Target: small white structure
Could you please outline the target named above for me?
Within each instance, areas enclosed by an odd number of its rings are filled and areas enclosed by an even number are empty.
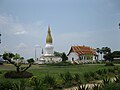
[[[48,27],[48,33],[46,39],[45,53],[43,54],[42,52],[42,56],[35,62],[39,64],[52,63],[57,63],[62,61],[62,59],[63,58],[54,56],[54,50],[53,52],[54,47],[52,43],[53,43],[52,37],[51,34],[50,27]]]
[[[95,62],[97,59],[96,51],[93,49],[87,46],[71,46],[70,50],[67,56],[68,56],[68,61],[74,63],[74,62],[79,63],[91,62]]]

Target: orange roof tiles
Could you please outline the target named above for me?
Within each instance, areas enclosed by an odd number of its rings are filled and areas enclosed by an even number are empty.
[[[96,54],[95,50],[87,46],[72,46],[68,54],[69,56],[70,52],[76,52],[79,56],[85,54],[94,54],[95,55]]]

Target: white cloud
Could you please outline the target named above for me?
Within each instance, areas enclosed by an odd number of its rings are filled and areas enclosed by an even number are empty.
[[[2,32],[16,35],[27,34],[28,33],[27,30],[26,30],[24,25],[15,21],[11,15],[7,16],[0,15],[0,25],[2,30],[5,30]]]
[[[17,35],[27,34],[27,31],[19,31],[14,34]]]
[[[17,49],[22,49],[27,48],[27,45],[25,43],[21,43],[15,47],[17,47]]]
[[[24,23],[24,24],[19,22],[19,20],[17,20],[11,15],[0,15],[0,33],[2,33],[2,42],[3,44],[7,44],[8,45],[8,49],[7,48],[3,48],[1,52],[0,50],[0,53],[3,53],[5,51],[10,51],[16,53],[18,53],[25,57],[30,57],[34,56],[34,52],[35,46],[33,45],[40,44],[40,46],[43,46],[46,33],[47,29],[45,23],[41,22],[43,21],[38,21],[31,23]],[[11,50],[8,50],[9,48]],[[24,42],[26,43],[23,43]],[[38,50],[37,51],[38,53]]]
[[[2,23],[6,24],[7,20],[7,18],[1,15],[0,16],[0,25]]]

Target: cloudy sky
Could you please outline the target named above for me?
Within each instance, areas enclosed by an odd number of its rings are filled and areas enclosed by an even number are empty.
[[[22,55],[23,57],[27,58],[34,57],[35,51],[35,47],[39,45],[42,46],[36,48],[38,57],[40,56],[41,48],[45,48],[45,41],[47,33],[47,29],[48,25],[50,25],[52,33],[54,43],[54,50],[57,51],[62,52],[66,52],[66,54],[69,50],[71,45],[85,45],[94,48],[106,46],[111,47],[112,51],[116,50],[120,50],[120,29],[118,28],[118,24],[120,21],[120,0],[0,0],[0,33],[2,33],[2,43],[0,46],[0,54],[1,54],[5,51],[9,52],[18,53]]]

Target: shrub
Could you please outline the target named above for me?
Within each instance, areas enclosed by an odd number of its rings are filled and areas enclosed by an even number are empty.
[[[13,87],[13,83],[8,80],[2,80],[4,81],[0,81],[0,90],[11,90]]]
[[[71,86],[72,86],[72,82],[73,78],[72,74],[69,72],[65,72],[64,74],[60,74],[61,79],[62,78],[64,86],[68,87]]]
[[[73,78],[75,82],[73,83],[77,85],[79,84],[82,84],[82,81],[80,79],[80,75],[76,73],[76,75],[75,73]]]
[[[114,70],[119,70],[118,66],[116,66],[115,65]]]
[[[101,85],[97,84],[95,85],[94,83],[94,87],[93,85],[92,90],[101,90]]]
[[[94,79],[94,73],[92,72],[86,72],[85,71],[84,76],[86,82],[93,81]]]
[[[3,65],[3,62],[0,62],[0,65]]]
[[[115,79],[114,82],[119,83],[120,83],[120,75],[116,76],[115,75]]]
[[[100,70],[96,71],[97,74],[102,75],[102,72],[103,71]]]
[[[43,83],[42,82],[38,77],[34,76],[30,78],[29,81],[30,84],[33,88],[33,90],[43,90],[44,86],[43,88]]]
[[[49,89],[53,89],[55,87],[56,83],[56,79],[48,74],[43,78],[43,82],[48,88]]]
[[[33,74],[29,72],[25,71],[26,72],[21,72],[11,71],[4,74],[5,79],[6,78],[29,78],[33,76]]]
[[[102,70],[103,74],[107,74],[107,70],[105,69]]]
[[[110,78],[106,77],[104,78],[103,79],[103,83],[104,85],[108,84],[112,83],[111,82]]]
[[[95,72],[94,75],[94,79],[97,80],[101,79],[101,76]]]
[[[85,85],[80,86],[79,84],[78,86],[78,90],[89,90],[89,87]]]
[[[107,84],[102,87],[102,90],[120,90],[120,83],[109,83],[111,84]]]
[[[55,63],[49,64],[47,65],[58,66],[65,66],[74,65],[72,63],[68,62],[58,62],[60,63]]]
[[[115,65],[111,62],[106,62],[105,66],[113,66]]]
[[[13,90],[25,90],[26,86],[26,81],[25,80],[21,80],[17,83],[14,83],[13,86]]]

